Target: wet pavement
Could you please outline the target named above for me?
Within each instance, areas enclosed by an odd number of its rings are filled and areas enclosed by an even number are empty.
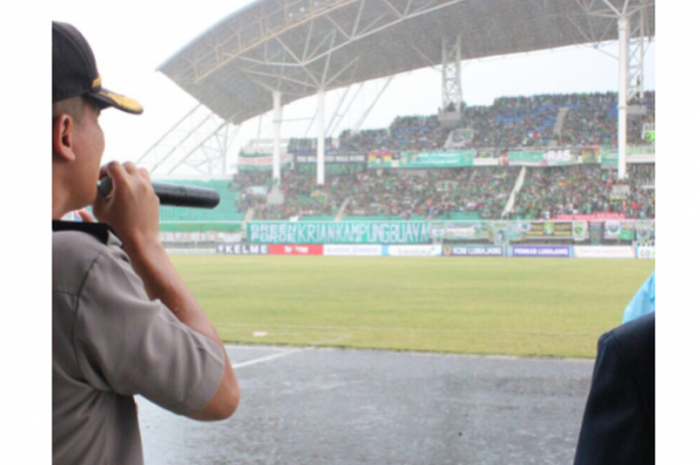
[[[592,372],[592,361],[465,356],[383,351],[236,346],[228,346],[229,356],[236,367],[242,394],[240,407],[232,419],[216,423],[199,423],[172,414],[139,397],[140,418],[146,465],[287,464],[313,465],[328,464],[482,464],[486,465],[521,464],[571,464]]]

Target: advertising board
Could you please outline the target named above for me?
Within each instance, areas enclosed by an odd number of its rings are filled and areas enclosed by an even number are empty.
[[[269,254],[272,255],[323,255],[323,245],[315,244],[302,245],[294,244],[289,245],[285,244],[274,244],[269,246]]]
[[[636,258],[641,259],[655,259],[655,246],[635,246],[636,254]]]
[[[268,249],[268,245],[260,244],[251,244],[229,243],[225,243],[216,245],[216,254],[239,255],[266,255],[269,253]]]
[[[560,222],[547,221],[543,222],[528,222],[530,223],[523,222],[523,224],[527,224],[527,229],[523,231],[525,238],[572,238],[573,233],[572,224],[571,222]]]
[[[540,257],[563,258],[567,258],[571,257],[571,246],[511,246],[509,255],[513,257]]]
[[[361,153],[347,152],[349,153],[340,153],[326,154],[324,158],[325,166],[325,173],[328,175],[342,175],[358,173],[365,171],[367,164],[367,154]],[[317,169],[317,156],[314,154],[295,154],[294,158],[295,164],[295,170],[299,173],[315,174]]]
[[[504,254],[504,249],[500,246],[492,246],[488,245],[484,246],[476,245],[451,245],[449,246],[443,246],[442,255],[448,257],[465,257],[469,256],[474,257],[502,257]]]
[[[385,256],[421,257],[441,256],[442,252],[442,246],[438,245],[392,245],[390,246],[383,246],[382,253]]]
[[[328,244],[323,246],[324,250],[323,254],[326,256],[382,256],[382,245],[356,245],[334,244]]]
[[[574,258],[635,258],[636,254],[633,246],[574,246]]]

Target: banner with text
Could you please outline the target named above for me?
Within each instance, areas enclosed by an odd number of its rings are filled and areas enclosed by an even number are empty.
[[[440,151],[418,152],[401,152],[399,162],[399,168],[426,168],[457,167],[474,166],[475,150],[466,150],[458,151],[454,151]]]
[[[490,240],[491,234],[491,230],[490,223],[477,221],[459,223],[455,223],[438,221],[433,221],[431,229],[431,235],[435,240],[448,242],[455,241],[482,241]]]
[[[525,222],[528,226],[524,233],[525,239],[531,239],[535,238],[542,239],[558,238],[565,239],[571,239],[573,235],[572,226],[572,222],[562,222],[546,221],[544,222]]]
[[[635,249],[631,246],[574,246],[574,258],[635,258]]]
[[[636,254],[637,259],[655,259],[655,246],[635,246]]]
[[[534,151],[516,151],[508,152],[508,164],[512,166],[563,166],[577,163],[577,157],[568,149],[562,150]]]
[[[364,172],[367,166],[367,155],[360,153],[343,153],[341,154],[326,154],[324,158],[325,162],[325,173],[328,175],[344,175]],[[297,154],[294,156],[295,166],[295,170],[300,173],[316,174],[317,170],[317,157],[315,154],[311,155],[307,154]]]
[[[382,255],[385,256],[421,257],[434,257],[441,256],[442,252],[442,247],[438,245],[391,245],[387,246],[383,246]]]
[[[293,244],[289,245],[285,244],[274,244],[269,246],[269,255],[314,255],[319,256],[324,254],[323,245],[315,244],[303,244],[305,245]]]
[[[247,240],[251,243],[282,244],[322,244],[326,243],[335,244],[423,244],[431,242],[430,223],[421,221],[393,222],[299,222],[274,221],[258,222],[253,221],[247,223]]]
[[[366,245],[352,245],[331,244],[327,245],[324,245],[324,256],[382,256],[382,245],[374,245],[370,244]]]
[[[571,257],[571,246],[511,246],[509,256],[516,257],[535,257],[558,258],[567,258]]]
[[[216,249],[216,254],[237,255],[266,255],[269,253],[267,245],[249,244],[233,244],[226,243],[222,244],[217,244]]]
[[[493,246],[485,245],[487,246],[473,245],[451,245],[447,246],[443,246],[443,256],[450,257],[502,257],[504,254],[504,249],[500,246]]]

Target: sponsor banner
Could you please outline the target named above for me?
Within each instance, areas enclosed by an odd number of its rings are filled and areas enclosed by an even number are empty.
[[[382,256],[382,245],[350,245],[334,244],[332,245],[324,245],[324,256]]]
[[[358,164],[365,164],[367,161],[367,156],[362,153],[354,153],[343,153],[325,154],[324,160],[326,164],[345,164],[349,163]],[[294,158],[296,165],[305,164],[317,165],[317,158],[316,154],[296,154]]]
[[[574,221],[572,224],[572,230],[573,240],[577,242],[584,241],[586,237],[588,230],[588,222],[584,221]]]
[[[240,153],[238,157],[238,171],[268,171],[273,169],[273,155],[268,153],[258,153],[248,154]],[[282,169],[290,166],[293,157],[289,154],[282,154],[280,160]]]
[[[543,152],[539,151],[512,151],[507,153],[508,159],[508,164],[516,166],[540,166],[544,161]]]
[[[364,172],[367,166],[367,155],[363,153],[356,153],[342,153],[326,154],[324,158],[325,162],[325,173],[329,175],[343,175]],[[295,164],[295,170],[300,173],[316,174],[317,170],[317,158],[316,154],[297,154],[294,156]]]
[[[216,254],[241,255],[267,255],[269,252],[268,245],[260,244],[236,244],[238,243],[231,244],[226,243],[222,244],[217,244],[216,249]]]
[[[428,257],[441,256],[442,252],[442,246],[438,245],[392,245],[388,246],[383,246],[382,255],[387,256],[421,257]]]
[[[542,257],[565,258],[571,257],[571,246],[512,246],[510,249],[510,256],[515,257]]]
[[[260,222],[252,221],[247,223],[247,240],[251,243],[282,244],[322,244],[326,243],[335,244],[425,244],[431,242],[430,223],[422,221],[366,222],[357,221],[339,222],[303,222],[269,221]]]
[[[323,245],[315,244],[300,245],[290,244],[291,245],[283,244],[274,244],[269,246],[269,255],[323,255]]]
[[[488,257],[492,257],[496,256],[500,257],[504,256],[504,249],[500,246],[492,246],[462,245],[452,245],[443,247],[442,255],[450,257],[475,256]]]
[[[639,259],[655,259],[655,246],[635,246],[636,256]]]
[[[490,240],[490,224],[486,222],[482,222],[476,221],[472,222],[458,223],[442,222],[436,221],[432,223],[431,230],[432,237],[437,240],[450,241],[469,241]]]
[[[544,152],[543,156],[545,163],[549,166],[562,166],[574,164],[578,161],[576,156],[572,154],[570,150],[567,149],[563,150],[549,150]]]
[[[532,222],[526,223],[530,226],[524,231],[525,238],[571,238],[573,234],[571,222],[562,222],[547,221],[543,222]]]
[[[521,242],[525,236],[525,232],[530,228],[529,222],[517,221],[495,221],[490,223],[489,224],[489,238],[495,245],[507,245],[511,242]]]
[[[636,254],[633,246],[574,246],[574,258],[635,258]]]
[[[569,149],[564,150],[532,151],[517,151],[507,152],[508,164],[514,166],[560,166],[569,165],[577,163],[577,158]]]
[[[399,162],[399,168],[429,168],[473,166],[475,154],[474,150],[463,150],[459,151],[456,150],[452,151],[440,151],[418,152],[401,152]]]

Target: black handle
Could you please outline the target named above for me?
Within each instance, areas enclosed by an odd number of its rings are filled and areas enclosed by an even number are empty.
[[[220,197],[218,192],[214,189],[155,182],[152,183],[155,193],[159,197],[161,205],[196,208],[201,208],[214,209],[220,202]],[[113,187],[111,178],[105,177],[98,185],[98,189],[103,197],[107,197],[112,190]]]

